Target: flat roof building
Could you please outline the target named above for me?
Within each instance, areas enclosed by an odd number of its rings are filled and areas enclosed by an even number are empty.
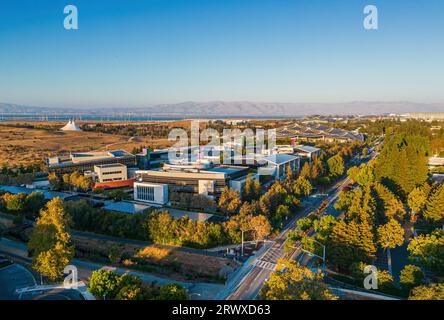
[[[116,150],[114,151],[84,152],[71,153],[69,156],[48,158],[47,163],[49,171],[60,173],[68,173],[76,171],[93,171],[96,165],[115,164],[119,163],[128,166],[136,166],[136,158],[134,155],[123,150]]]
[[[257,172],[261,175],[267,175],[274,176],[275,179],[278,180],[284,179],[287,172],[288,165],[292,171],[296,173],[300,171],[300,157],[287,154],[274,154],[263,158],[267,163],[267,165],[259,168]]]
[[[303,145],[296,145],[295,147],[294,145],[295,154],[296,154],[301,157],[311,159],[320,155],[321,154],[321,150],[322,149],[311,146]]]
[[[163,204],[167,203],[171,193],[186,193],[205,196],[212,199],[217,199],[226,186],[231,187],[239,188],[239,185],[233,186],[233,181],[241,181],[245,179],[249,172],[249,167],[225,166],[223,165],[214,167],[209,164],[205,165],[198,163],[193,164],[186,164],[166,165],[164,169],[156,170],[144,170],[136,171],[136,177],[137,181],[134,185],[135,190],[134,199],[137,200],[159,204]]]
[[[4,191],[11,194],[18,194],[23,193],[29,195],[35,192],[41,193],[44,196],[45,200],[51,200],[57,197],[65,201],[73,200],[77,200],[78,199],[78,195],[76,194],[64,192],[59,192],[40,189],[23,187],[4,185],[0,185],[0,190]]]
[[[95,165],[94,168],[94,172],[96,173],[98,182],[102,183],[107,182],[120,181],[124,181],[128,179],[127,166],[124,165],[119,163],[112,163],[114,164],[109,164]]]

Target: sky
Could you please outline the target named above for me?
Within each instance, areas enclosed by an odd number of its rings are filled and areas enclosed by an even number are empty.
[[[154,104],[193,101],[317,102],[333,103],[351,101],[407,101],[433,103],[444,103],[444,0],[434,0],[200,0],[0,0],[0,102],[51,107],[141,107]],[[379,17],[379,30],[365,30],[363,9],[367,4],[377,5]],[[65,30],[63,8],[71,3],[78,8],[79,30]]]

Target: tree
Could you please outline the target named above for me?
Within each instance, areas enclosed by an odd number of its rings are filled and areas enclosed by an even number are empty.
[[[410,296],[409,295],[409,300],[444,300],[444,283],[434,283],[436,284],[418,286],[412,290]]]
[[[292,186],[292,192],[298,196],[305,196],[305,197],[309,196],[312,190],[312,186],[308,179],[307,180],[304,176],[300,176],[294,183]]]
[[[5,194],[3,197],[4,200],[6,205],[6,209],[17,214],[20,214],[24,212],[25,208],[25,203],[27,195],[24,193],[20,193],[18,194]]]
[[[175,283],[171,283],[173,284],[168,284],[161,287],[160,291],[159,300],[187,300],[188,298],[187,290],[180,285]]]
[[[110,248],[108,253],[108,257],[111,263],[111,264],[116,265],[121,261],[122,255],[122,250],[117,246],[115,245]]]
[[[394,219],[400,221],[404,220],[405,214],[406,214],[404,206],[401,200],[397,196],[381,183],[375,183],[374,188],[376,192],[379,202],[379,206],[383,214],[383,218]]]
[[[25,202],[26,217],[32,219],[33,219],[37,216],[39,212],[44,206],[46,202],[45,198],[43,194],[39,192],[33,192],[28,196],[26,197]]]
[[[330,215],[324,215],[318,220],[313,221],[313,226],[316,233],[316,238],[319,242],[323,243],[327,243],[330,242],[330,236],[333,229],[337,222],[336,218],[334,216]]]
[[[249,222],[250,228],[253,230],[254,234],[254,238],[256,241],[265,239],[271,232],[272,230],[271,226],[268,220],[265,216],[262,215],[258,215],[251,218]]]
[[[255,193],[254,186],[254,182],[251,174],[248,174],[245,184],[242,191],[242,196],[243,200],[248,201],[252,201],[250,200],[254,199]]]
[[[145,294],[142,285],[142,281],[140,277],[127,274],[123,274],[125,275],[118,276],[117,280],[118,292],[115,298],[117,300],[140,300],[144,299]]]
[[[252,201],[251,203],[247,202],[244,202],[239,211],[239,215],[243,216],[252,215],[256,215],[260,213],[260,210],[259,205],[257,201]]]
[[[287,190],[285,189],[279,181],[276,181],[266,193],[260,197],[259,201],[259,205],[262,213],[269,218],[274,225],[279,225],[282,221],[283,216],[284,218],[283,212],[277,212],[277,210],[280,205],[284,205],[286,201],[288,194]]]
[[[358,169],[358,167],[353,167],[349,169],[347,173],[350,175],[351,179],[357,183],[362,187],[363,187],[371,185],[375,182],[374,169],[374,163],[372,162],[367,163],[369,164],[361,164]]]
[[[293,171],[289,163],[286,167],[286,179],[287,181],[291,181],[294,175]]]
[[[268,220],[265,216],[261,215],[254,216],[246,211],[240,210],[243,211],[239,214],[231,217],[229,221],[225,223],[225,228],[230,236],[233,242],[238,244],[241,240],[241,233],[243,232],[252,231],[253,239],[257,241],[262,240],[271,233],[272,228]],[[241,208],[245,208],[246,204],[245,205]]]
[[[293,261],[286,261],[284,260],[279,263],[276,271],[272,273],[269,279],[261,290],[260,294],[263,299],[268,300],[337,300],[338,298],[332,294],[327,285],[322,282],[323,274],[320,272],[315,273]]]
[[[255,179],[254,182],[253,188],[254,194],[254,199],[259,199],[260,196],[262,191],[262,186],[259,179]]]
[[[117,201],[127,200],[131,199],[131,195],[130,197],[129,194],[120,189],[114,189],[116,190],[112,190],[108,192],[107,191],[107,195],[111,198]]]
[[[49,172],[48,179],[50,184],[50,188],[53,190],[58,190],[62,188],[63,181],[60,178],[55,172],[51,172],[50,174]]]
[[[342,220],[336,223],[332,230],[329,243],[326,243],[327,247],[329,264],[343,270],[348,270],[355,261],[370,262],[375,257],[376,251],[376,247],[374,243],[374,237],[372,231],[372,226],[366,222],[358,223],[355,221],[346,222]]]
[[[440,223],[444,222],[444,184],[443,184],[432,192],[429,199],[426,204],[425,209],[423,213],[424,218],[428,220],[433,222]]]
[[[68,213],[66,212],[63,201],[59,198],[55,198],[46,204],[46,209],[42,209],[31,234],[28,244],[28,250],[33,254],[33,267],[36,271],[53,280],[60,278],[63,274],[63,270],[69,263],[72,258],[74,252],[74,248],[71,244],[71,237],[69,231],[69,225],[71,221]]]
[[[404,234],[405,232],[401,225],[394,219],[390,219],[387,223],[378,227],[377,231],[378,237],[378,241],[382,248],[386,249],[389,248],[394,248],[403,245],[404,241]]]
[[[412,221],[416,221],[416,214],[422,212],[424,209],[426,205],[429,195],[431,191],[431,188],[428,182],[425,182],[424,184],[415,188],[409,193],[407,201],[409,207],[410,207],[412,214]]]
[[[416,238],[412,239],[408,246],[408,250],[410,254],[409,258],[413,261],[417,262],[427,267],[429,267],[437,273],[440,274],[444,274],[444,231],[439,229],[438,229],[430,234],[424,235],[420,235]]]
[[[418,266],[412,265],[406,265],[402,271],[401,270],[400,278],[400,282],[401,286],[406,292],[410,292],[413,288],[418,286],[422,284],[424,282],[425,276],[425,275],[422,270]]]
[[[327,160],[327,163],[329,174],[334,178],[341,176],[344,172],[345,168],[344,160],[340,154],[336,154],[338,155],[333,156]]]
[[[114,299],[119,291],[119,285],[118,287],[119,280],[119,276],[115,273],[111,271],[103,269],[93,271],[89,280],[89,290],[91,294],[98,298]]]
[[[48,250],[40,253],[35,258],[33,263],[33,267],[38,273],[47,277],[52,280],[60,279],[64,275],[63,271],[65,267],[69,264],[73,254],[72,249],[63,245],[61,242],[56,242],[54,246]]]
[[[429,141],[427,137],[412,131],[399,132],[405,129],[401,128],[397,133],[391,136],[387,136],[382,150],[375,164],[375,176],[377,180],[382,182],[393,191],[398,192],[403,196],[409,194],[417,185],[421,185],[427,178],[428,171],[427,162],[427,157],[429,150]]]
[[[225,214],[230,215],[234,214],[237,211],[241,204],[241,200],[238,193],[234,190],[226,186],[223,190],[219,199],[219,204],[218,202],[219,207]]]
[[[303,177],[307,179],[310,179],[311,175],[311,168],[309,162],[305,162],[301,169],[299,177]]]
[[[297,223],[298,228],[302,231],[308,231],[313,225],[313,220],[312,220],[308,218],[302,218],[298,220]]]

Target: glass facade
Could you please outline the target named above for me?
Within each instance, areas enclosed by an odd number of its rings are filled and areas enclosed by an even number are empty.
[[[137,186],[137,196],[138,200],[155,202],[154,201],[154,187],[144,186]]]

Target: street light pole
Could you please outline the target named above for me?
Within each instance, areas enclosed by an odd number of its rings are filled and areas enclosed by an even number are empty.
[[[315,256],[321,259],[322,259],[323,263],[324,270],[326,267],[326,246],[321,243],[318,241],[314,239],[313,240],[313,241],[319,244],[323,247],[323,253],[322,257],[305,249],[302,248],[302,246],[301,245],[302,250],[303,251],[307,252],[310,255]]]
[[[244,255],[244,232],[245,231],[241,230],[241,257],[245,256]]]

